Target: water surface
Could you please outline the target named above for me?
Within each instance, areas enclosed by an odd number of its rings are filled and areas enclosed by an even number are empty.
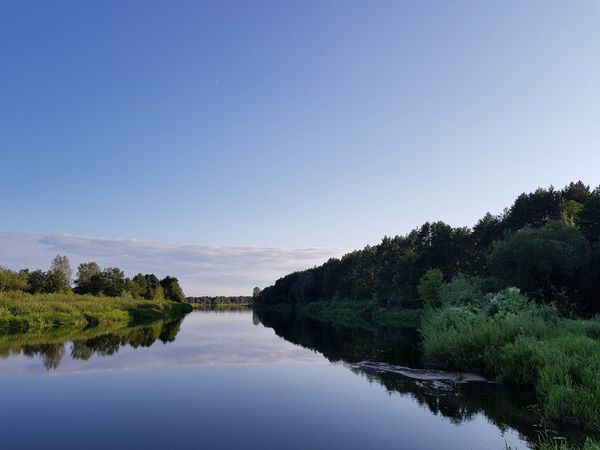
[[[1,337],[0,342],[0,421],[3,439],[2,448],[99,448],[220,448],[443,449],[503,449],[506,445],[528,449],[511,398],[496,385],[484,383],[456,383],[442,379],[414,379],[377,365],[365,366],[362,362],[385,362],[396,366],[418,368],[418,355],[408,334],[400,344],[384,332],[365,335],[361,331],[334,329],[307,321],[282,324],[272,317],[260,317],[268,326],[263,325],[252,312],[196,312],[179,321],[110,332],[88,331],[74,335]]]

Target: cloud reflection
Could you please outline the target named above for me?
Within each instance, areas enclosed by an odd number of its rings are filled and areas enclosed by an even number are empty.
[[[168,323],[128,329],[113,333],[101,334],[88,339],[76,338],[72,341],[32,345],[27,344],[19,345],[18,336],[12,346],[7,338],[4,346],[11,349],[2,352],[5,358],[0,366],[0,376],[42,375],[49,373],[54,375],[96,372],[110,372],[196,366],[234,366],[293,363],[328,364],[325,360],[314,352],[289,343],[275,335],[272,329],[252,324],[252,312],[218,314],[206,312],[195,312],[185,318],[180,328],[177,322],[171,332],[165,333]]]

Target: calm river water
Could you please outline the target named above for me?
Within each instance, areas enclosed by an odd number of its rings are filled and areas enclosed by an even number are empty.
[[[530,432],[523,406],[514,406],[524,398],[487,382],[463,383],[449,374],[403,369],[418,366],[418,356],[410,334],[399,338],[381,331],[332,328],[306,320],[280,320],[274,317],[258,317],[250,311],[230,312],[193,312],[181,321],[134,328],[107,333],[90,330],[74,335],[0,337],[0,420],[2,449],[37,448],[86,449],[268,448],[273,449],[504,449],[506,444],[522,449],[528,448],[525,436]]]

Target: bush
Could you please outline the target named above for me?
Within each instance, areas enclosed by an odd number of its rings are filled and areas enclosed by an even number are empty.
[[[440,269],[429,269],[420,279],[417,288],[419,295],[424,306],[430,308],[437,308],[441,306],[440,294],[443,284],[443,275]]]
[[[459,274],[452,279],[451,282],[445,284],[441,287],[439,296],[441,304],[447,306],[461,306],[472,305],[476,306],[481,305],[483,298],[483,294],[481,288],[481,281],[477,278]]]
[[[27,290],[28,286],[27,274],[22,272],[18,273],[2,267],[0,267],[0,291],[10,291],[19,290],[23,291]]]

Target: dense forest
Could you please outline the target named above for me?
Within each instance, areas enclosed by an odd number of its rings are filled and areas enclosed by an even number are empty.
[[[112,267],[103,269],[95,262],[81,263],[78,267],[77,276],[72,289],[71,284],[72,270],[68,258],[58,254],[52,262],[49,271],[23,269],[17,272],[0,267],[0,292],[22,292],[33,294],[67,293],[72,291],[76,294],[111,297],[128,297],[134,299],[184,301],[185,295],[176,277],[167,276],[161,280],[155,274],[138,274],[131,278],[126,278],[123,271],[118,268]]]
[[[378,245],[350,253],[339,259],[331,259],[321,266],[285,276],[259,294],[254,304],[258,311],[295,316],[310,316],[327,321],[343,321],[356,326],[365,320],[382,322],[386,327],[417,326],[420,335],[423,363],[429,366],[479,373],[505,383],[533,387],[539,400],[539,412],[546,419],[578,423],[589,430],[600,430],[600,245],[600,187],[592,190],[580,181],[557,191],[552,187],[521,195],[500,215],[487,214],[472,228],[454,228],[442,222],[427,223],[404,236],[387,237]]]
[[[488,213],[471,228],[465,227],[454,228],[444,222],[426,223],[403,236],[384,237],[380,244],[349,253],[340,259],[332,258],[321,266],[287,275],[262,291],[255,302],[259,308],[283,304],[296,306],[321,300],[372,301],[382,306],[396,306],[408,308],[422,308],[424,300],[418,289],[420,282],[426,290],[426,284],[452,280],[457,277],[467,278],[485,292],[495,292],[511,286],[518,288],[536,302],[556,305],[563,314],[592,315],[600,311],[600,186],[593,190],[580,181],[568,185],[561,190],[539,188],[535,192],[521,194],[511,206],[498,215]]]

